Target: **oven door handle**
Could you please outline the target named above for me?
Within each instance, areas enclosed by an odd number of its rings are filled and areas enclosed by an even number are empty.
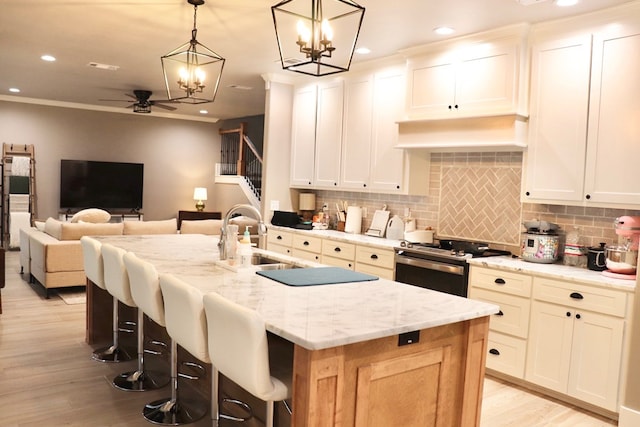
[[[439,262],[435,261],[430,261],[421,259],[398,256],[396,258],[396,263],[412,266],[449,273],[462,276],[464,275],[464,267]]]

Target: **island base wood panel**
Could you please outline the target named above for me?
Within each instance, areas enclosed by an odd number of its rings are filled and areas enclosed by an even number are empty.
[[[420,331],[419,342],[402,346],[398,345],[398,335],[324,350],[311,351],[296,345],[294,359],[294,412],[291,426],[319,427],[339,426],[344,427],[433,426],[479,426],[489,318],[485,317]]]

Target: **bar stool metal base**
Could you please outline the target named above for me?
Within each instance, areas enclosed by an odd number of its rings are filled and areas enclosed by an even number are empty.
[[[206,404],[198,405],[190,404],[186,402],[176,402],[169,398],[162,399],[146,404],[143,410],[143,415],[146,420],[154,424],[165,425],[171,425],[175,426],[192,423],[202,418],[206,415],[208,409]]]
[[[153,372],[136,370],[120,374],[113,379],[113,385],[120,390],[129,391],[144,391],[158,389],[167,385],[170,380],[169,376]]]
[[[124,349],[120,347],[116,347],[112,346],[102,348],[97,350],[92,353],[92,359],[100,362],[111,363],[116,363],[120,362],[133,360],[134,356]]]

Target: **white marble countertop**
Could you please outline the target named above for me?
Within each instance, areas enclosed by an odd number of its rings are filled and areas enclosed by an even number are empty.
[[[242,305],[257,311],[263,316],[268,330],[305,348],[315,350],[350,344],[487,316],[499,311],[496,305],[450,295],[383,279],[365,282],[299,287],[288,286],[255,274],[255,268],[240,269],[236,272],[220,267],[217,246],[218,237],[197,235],[157,235],[153,236],[114,236],[96,237],[100,241],[124,248],[153,263],[160,274],[167,273],[172,274],[193,285],[204,293],[216,292]],[[286,259],[283,255],[264,251],[274,258]],[[320,266],[310,262],[307,266]],[[298,259],[301,266],[306,264]]]
[[[620,279],[608,277],[599,272],[577,267],[560,264],[556,263],[552,264],[547,264],[527,262],[517,258],[502,256],[498,257],[472,258],[467,261],[470,265],[483,266],[496,269],[517,272],[525,273],[537,276],[572,282],[587,284],[616,289],[631,292],[635,292],[636,281],[632,280]]]

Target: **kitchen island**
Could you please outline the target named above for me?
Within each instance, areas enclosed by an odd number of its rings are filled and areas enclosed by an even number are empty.
[[[218,260],[217,237],[193,235],[164,235],[160,236],[118,236],[97,238],[104,243],[110,243],[132,252],[155,265],[159,273],[173,274],[205,293],[216,292],[233,301],[257,311],[264,318],[268,331],[291,342],[294,348],[293,409],[292,426],[422,426],[426,425],[471,426],[479,424],[489,318],[499,308],[495,305],[453,296],[381,279],[374,281],[298,287],[287,286],[255,274],[255,268],[232,270],[222,267]],[[318,266],[275,254],[268,254],[299,266]],[[87,303],[88,316],[99,308]]]

